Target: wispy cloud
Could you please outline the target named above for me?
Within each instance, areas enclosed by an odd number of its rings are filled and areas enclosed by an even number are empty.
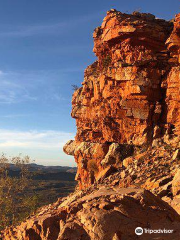
[[[50,71],[46,70],[32,71],[18,71],[20,72],[7,71],[7,72],[0,70],[0,104],[13,104],[25,102],[34,102],[39,100],[42,101],[64,101],[65,99],[61,85],[65,80],[64,74],[82,71],[84,68],[65,68],[63,69],[58,69]]]
[[[1,75],[0,78],[0,86],[1,84],[0,92],[0,104],[11,104],[20,102],[25,101],[34,101],[38,99],[34,96],[31,96],[27,89],[25,88],[21,85],[16,84],[10,81],[9,81],[2,79],[1,80]]]
[[[24,25],[18,26],[14,26],[14,24],[12,29],[11,26],[7,26],[8,29],[5,31],[1,30],[0,33],[0,37],[27,37],[37,35],[61,34],[62,33],[69,30],[69,28],[74,28],[74,27],[79,25],[80,24],[84,24],[95,19],[99,18],[99,16],[100,12],[97,12],[93,14],[79,16],[75,18],[74,18],[64,21],[57,22],[49,24],[50,23],[44,24],[29,25],[23,26]],[[4,30],[4,25],[3,28]]]
[[[27,89],[23,87],[23,85],[16,81],[15,80],[13,74],[10,72],[5,72],[1,70],[0,71],[0,86],[1,84],[0,93],[0,104],[10,104],[19,102],[23,101],[36,100],[35,96],[30,96],[28,91]]]
[[[0,129],[0,147],[1,151],[5,151],[9,148],[15,148],[24,149],[22,148],[31,149],[51,149],[51,150],[55,149],[59,149],[60,150],[67,141],[74,138],[74,134],[65,132],[57,131],[45,130],[47,131],[35,131],[37,130],[29,131],[20,131],[14,130]]]
[[[29,117],[32,115],[30,114],[8,114],[6,115],[1,115],[0,118],[4,118],[9,119],[20,118]]]

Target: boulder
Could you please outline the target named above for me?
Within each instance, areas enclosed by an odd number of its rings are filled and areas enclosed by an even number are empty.
[[[34,239],[41,240],[110,240],[125,239],[130,240],[132,239],[137,240],[140,238],[135,233],[135,229],[138,227],[149,229],[173,229],[173,233],[169,234],[156,233],[156,234],[143,233],[140,239],[144,240],[156,238],[170,240],[180,240],[180,217],[169,205],[148,191],[141,189],[129,188],[125,189],[117,187],[112,188],[107,186],[99,185],[98,189],[93,187],[89,190],[77,192],[68,197],[61,203],[56,204],[56,210],[53,204],[44,210],[43,215],[40,213],[32,217],[25,222],[13,229],[7,229],[3,234],[3,240],[10,240],[14,239],[23,240],[30,240]]]
[[[63,150],[67,155],[71,155],[74,156],[74,153],[77,146],[77,144],[74,140],[70,140],[64,145]]]

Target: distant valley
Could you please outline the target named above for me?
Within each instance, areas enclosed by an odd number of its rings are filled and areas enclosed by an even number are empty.
[[[29,194],[33,193],[34,192],[38,195],[41,200],[39,202],[41,207],[41,205],[42,205],[51,203],[61,197],[67,196],[70,192],[73,192],[76,185],[75,176],[77,170],[76,167],[60,166],[46,166],[40,165],[33,163],[29,164],[28,165],[28,170],[32,176],[31,178],[32,180],[31,188],[28,189]],[[9,164],[9,176],[14,177],[18,177],[20,173],[20,168],[13,164]]]

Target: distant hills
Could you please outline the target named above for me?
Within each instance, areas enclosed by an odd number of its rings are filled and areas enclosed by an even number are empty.
[[[45,171],[49,171],[47,172],[51,171],[66,172],[74,173],[75,174],[77,170],[77,168],[76,167],[62,166],[48,166],[40,165],[35,163],[26,164],[28,165],[29,172],[30,171],[40,171],[38,170]],[[15,171],[19,171],[19,167],[13,164],[9,164],[9,169]]]
[[[40,165],[33,163],[29,163],[31,164],[27,164],[29,173],[30,172],[33,173],[33,177],[31,177],[35,180],[51,180],[70,181],[74,181],[76,172],[77,172],[77,168],[76,167],[62,166],[46,166]],[[20,167],[14,164],[9,164],[8,169],[9,175],[12,177],[18,177],[20,173]]]

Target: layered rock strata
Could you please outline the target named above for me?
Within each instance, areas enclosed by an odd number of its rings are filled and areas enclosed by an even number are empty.
[[[95,29],[94,35],[94,51],[98,60],[86,69],[82,87],[74,92],[72,102],[72,117],[76,118],[77,130],[75,140],[71,140],[63,147],[66,153],[74,156],[78,169],[76,177],[79,186],[73,194],[39,210],[39,212],[17,227],[6,229],[2,235],[2,240],[129,240],[140,239],[144,240],[161,239],[180,240],[180,234],[180,112],[180,14],[172,21],[157,19],[152,15],[142,13],[124,14],[113,9],[108,12],[101,26]],[[135,233],[136,226],[148,229],[170,229],[174,231],[170,234],[151,234],[145,233],[139,237]]]
[[[109,173],[122,166],[122,160],[133,153],[133,148],[137,146],[152,146],[153,142],[165,136],[178,135],[180,128],[180,107],[179,102],[180,78],[179,63],[180,15],[178,14],[174,21],[167,21],[155,18],[154,15],[135,12],[134,15],[124,14],[113,9],[109,11],[103,21],[101,27],[96,28],[93,35],[94,39],[94,51],[98,60],[86,69],[82,87],[75,91],[72,100],[72,117],[76,119],[77,128],[77,132],[74,143],[67,143],[64,148],[65,152],[74,156],[78,166],[78,170],[76,178],[81,189],[85,188],[99,179],[104,172]],[[67,150],[69,144],[74,146],[73,154]]]
[[[179,135],[180,133],[180,14],[177,14],[175,18],[174,24],[174,28],[170,36],[166,42],[167,46],[168,49],[172,58],[171,59],[171,69],[167,77],[166,83],[167,85],[166,101],[167,107],[167,123],[174,129],[172,129],[174,134]]]
[[[168,62],[170,57],[165,43],[172,29],[172,23],[157,19],[153,15],[147,14],[138,14],[130,15],[113,10],[108,12],[104,19],[101,27],[96,28],[94,35],[94,51],[98,60],[86,69],[82,88],[75,91],[72,101],[72,117],[76,119],[77,127],[76,141],[86,141],[102,143],[113,142],[140,145],[151,141],[155,132],[156,127],[162,124],[161,118],[164,108],[163,104],[165,100],[164,98],[165,91],[161,87],[162,79],[166,78],[169,71],[169,66]]]

